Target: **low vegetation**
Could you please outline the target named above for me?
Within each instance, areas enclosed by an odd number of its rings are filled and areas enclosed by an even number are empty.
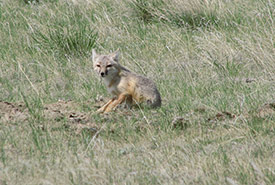
[[[207,0],[163,0],[159,1],[153,0],[102,0],[50,0],[12,1],[2,0],[0,6],[0,184],[275,184],[275,87],[274,16],[275,2],[268,0],[229,1]],[[142,105],[136,108],[128,109],[122,106],[112,113],[103,115],[95,114],[96,109],[110,98],[104,86],[93,70],[90,57],[93,47],[100,53],[108,53],[120,48],[121,53],[120,62],[129,69],[153,79],[157,85],[163,100],[163,106],[158,109],[150,109]]]

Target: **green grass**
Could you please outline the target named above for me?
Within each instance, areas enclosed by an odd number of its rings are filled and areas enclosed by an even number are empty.
[[[71,14],[66,17],[62,17],[62,15],[56,17],[59,19],[53,18],[52,22],[49,22],[48,25],[45,25],[48,29],[45,31],[40,28],[36,28],[33,32],[31,36],[35,43],[34,42],[35,49],[39,48],[41,50],[45,50],[49,52],[56,53],[68,56],[72,55],[79,56],[89,56],[91,52],[91,49],[95,47],[95,43],[97,38],[97,33],[95,33],[93,28],[89,25],[90,23],[88,18],[85,18],[85,15],[81,13],[80,8],[76,8],[71,10]]]
[[[274,145],[275,141],[275,114],[274,103],[275,99],[274,24],[274,2],[266,0],[254,1],[206,1],[150,0],[120,1],[116,0],[92,1],[66,1],[62,0],[38,1],[4,1],[0,2],[0,173],[0,184],[202,184],[275,184],[275,177]],[[101,96],[106,100],[110,97],[104,85],[93,71],[91,59],[91,51],[94,47],[100,53],[108,53],[120,48],[120,63],[135,72],[146,76],[154,80],[162,96],[163,104],[161,108],[153,110],[143,106],[129,110],[121,108],[106,115],[95,114]]]

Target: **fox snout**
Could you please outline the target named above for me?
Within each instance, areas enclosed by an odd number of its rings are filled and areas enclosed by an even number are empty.
[[[102,72],[104,71],[100,72],[101,77],[104,77],[108,75],[108,71]]]

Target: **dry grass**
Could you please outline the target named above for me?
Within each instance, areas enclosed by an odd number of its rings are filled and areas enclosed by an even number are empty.
[[[56,0],[24,2],[3,0],[0,4],[0,184],[202,184],[275,184],[275,138],[275,111],[274,104],[275,98],[274,9],[275,5],[273,1],[265,0],[236,1],[166,0],[158,1],[78,0],[70,1]],[[163,105],[160,109],[152,110],[146,108],[129,110],[121,108],[107,115],[99,115],[93,114],[97,108],[109,95],[101,82],[92,70],[89,54],[94,46],[101,54],[121,48],[121,63],[131,70],[149,77],[155,81],[162,95]]]

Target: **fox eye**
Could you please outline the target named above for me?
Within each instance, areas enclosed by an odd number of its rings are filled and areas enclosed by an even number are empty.
[[[108,65],[106,66],[107,68],[112,67],[112,65]]]
[[[100,67],[100,65],[95,65],[98,67]]]

